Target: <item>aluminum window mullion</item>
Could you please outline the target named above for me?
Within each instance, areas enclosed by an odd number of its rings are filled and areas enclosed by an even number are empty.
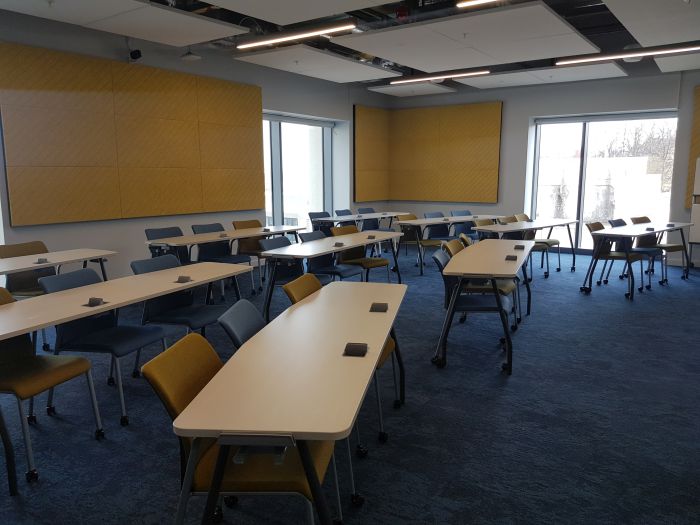
[[[323,167],[323,196],[324,210],[328,211],[332,214],[333,204],[333,168],[332,145],[332,138],[333,130],[329,127],[324,127],[322,131],[322,143],[323,159],[322,163]]]
[[[269,121],[270,128],[271,168],[272,200],[273,224],[284,224],[283,195],[282,151],[281,148],[281,125],[279,121]]]

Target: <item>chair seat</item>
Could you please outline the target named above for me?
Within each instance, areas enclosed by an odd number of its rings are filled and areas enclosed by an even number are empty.
[[[661,243],[663,244],[658,244],[654,246],[654,247],[662,250],[668,252],[674,252],[683,251],[686,249],[685,248],[683,244],[665,244]]]
[[[250,454],[243,465],[233,464],[232,459],[228,460],[221,486],[221,492],[292,492],[299,493],[312,500],[311,494],[297,449],[294,447],[287,449],[284,461],[281,465],[274,465],[275,456],[271,454]],[[219,450],[219,445],[213,444],[202,456],[195,472],[192,488],[192,492],[203,492],[208,491],[213,475],[215,465]],[[322,482],[325,476],[326,470],[333,452],[335,443],[331,441],[309,441],[309,448],[318,478]],[[231,455],[235,454],[236,448],[232,446]]]
[[[91,367],[90,361],[82,357],[76,356],[31,356],[15,361],[3,363],[0,367],[0,392],[9,392],[23,400],[29,398],[71,379],[87,372]]]
[[[70,350],[82,352],[96,352],[111,353],[117,357],[121,357],[150,344],[162,341],[165,336],[163,329],[156,326],[144,326],[120,325],[118,326],[95,332],[67,343],[63,346],[62,350]]]
[[[356,265],[342,264],[335,265],[327,266],[319,268],[315,268],[310,272],[316,275],[321,275],[325,274],[338,276],[343,279],[362,274],[362,268]]]
[[[216,323],[219,317],[226,312],[228,306],[222,305],[215,305],[194,304],[176,308],[150,318],[150,323],[173,324],[188,326],[191,330],[198,330],[210,324]]]
[[[355,265],[360,266],[365,269],[381,267],[387,266],[390,262],[384,258],[364,257],[359,259],[344,260],[342,264]]]
[[[198,262],[213,262],[233,264],[249,264],[252,258],[248,255],[236,255],[232,254],[220,257],[207,257],[199,259],[198,258]]]
[[[381,368],[387,361],[396,348],[396,342],[393,337],[389,336],[384,344],[384,346],[382,349],[382,355],[379,356],[379,360],[377,363],[377,368]]]
[[[546,244],[549,248],[557,246],[561,243],[558,239],[546,238],[537,238],[533,239],[536,244]]]

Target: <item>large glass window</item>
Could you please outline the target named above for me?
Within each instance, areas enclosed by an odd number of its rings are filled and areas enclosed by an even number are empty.
[[[575,218],[581,221],[576,237],[576,246],[592,249],[592,240],[584,225],[588,222],[599,221],[607,225],[609,219],[622,218],[628,221],[630,217],[646,215],[653,221],[665,222],[669,220],[671,183],[677,118],[664,115],[657,118],[643,117],[624,119],[594,119],[575,122],[539,122],[537,128],[536,185],[534,210],[538,218]],[[568,240],[561,236],[562,246],[568,246]]]

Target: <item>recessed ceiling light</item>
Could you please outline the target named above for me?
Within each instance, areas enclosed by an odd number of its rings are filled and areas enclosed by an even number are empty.
[[[397,80],[389,82],[391,85],[411,83],[424,82],[432,81],[467,77],[487,75],[491,72],[488,70],[478,70],[480,71],[475,71],[460,73],[448,74],[424,77],[416,77]]]
[[[658,56],[698,52],[700,51],[700,45],[688,46],[673,48],[642,49],[638,51],[625,52],[612,54],[598,55],[591,55],[579,58],[561,59],[556,61],[555,65],[559,66],[599,62],[616,60],[620,59],[641,58],[651,56]]]
[[[345,24],[327,27],[309,31],[283,34],[280,36],[247,42],[237,45],[237,49],[241,50],[281,43],[291,41],[300,40],[317,36],[326,36],[335,33],[350,31],[356,28],[356,23],[345,23]]]
[[[474,7],[487,4],[496,3],[502,0],[467,0],[457,3],[456,6],[458,8],[467,8]]]

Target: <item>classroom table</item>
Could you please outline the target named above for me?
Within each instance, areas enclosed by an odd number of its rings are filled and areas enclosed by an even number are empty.
[[[8,258],[0,258],[0,275],[4,275],[26,271],[58,266],[69,263],[82,262],[85,268],[88,261],[93,262],[99,262],[103,279],[107,280],[104,264],[105,259],[117,253],[113,251],[94,249],[72,249],[70,250],[56,251],[39,254],[35,254]],[[38,258],[44,258],[48,260],[44,263],[37,263]]]
[[[263,310],[267,321],[269,318],[269,310],[275,284],[275,278],[278,261],[282,259],[306,259],[341,252],[352,248],[370,245],[386,241],[391,241],[394,264],[393,270],[397,273],[398,283],[402,283],[398,260],[398,244],[394,241],[404,235],[400,232],[368,230],[360,232],[338,236],[334,236],[307,242],[295,244],[263,252],[262,256],[271,259],[272,264],[269,274]],[[342,242],[342,246],[335,245]]]
[[[529,221],[521,221],[504,224],[497,224],[485,226],[479,226],[472,228],[476,231],[481,232],[495,233],[502,237],[506,234],[513,233],[522,233],[544,229],[550,229],[546,238],[550,238],[553,228],[566,226],[572,252],[572,261],[571,272],[575,272],[576,260],[576,256],[572,234],[570,229],[572,224],[578,224],[579,221],[574,219],[538,219]],[[545,277],[548,277],[548,272],[545,272]],[[562,270],[558,266],[557,271]]]
[[[465,281],[470,279],[490,281],[494,291],[496,307],[493,311],[499,311],[502,305],[496,279],[517,279],[518,273],[522,269],[523,279],[527,292],[527,315],[530,315],[531,305],[531,293],[525,264],[534,245],[535,241],[491,239],[486,239],[467,247],[452,257],[443,272],[444,275],[458,277],[458,282],[452,293],[446,314],[441,333],[432,363],[441,368],[446,365],[446,338],[457,301]],[[512,374],[512,342],[508,329],[505,330],[506,361],[501,367],[508,375]],[[516,260],[508,261],[505,256],[515,255]],[[522,245],[521,249],[515,248]]]
[[[387,212],[378,212],[348,215],[337,215],[328,217],[312,218],[312,223],[331,223],[349,222],[353,221],[359,226],[366,219],[375,219],[380,220],[385,219],[389,219],[389,223],[388,227],[391,227],[394,218],[407,213],[405,212],[396,212],[391,211]]]
[[[629,258],[634,239],[646,235],[656,235],[659,240],[663,234],[673,231],[679,231],[684,249],[686,265],[683,272],[682,279],[688,279],[690,263],[687,243],[683,229],[691,227],[694,223],[672,222],[669,223],[645,223],[614,227],[609,227],[592,233],[593,237],[601,239],[593,252],[589,266],[580,291],[590,295],[592,291],[592,281],[599,254],[606,240],[613,242],[626,238],[632,239],[631,243],[624,243],[628,270],[628,290],[625,294],[626,299],[634,300],[635,278]],[[642,293],[644,287],[639,287],[638,291]]]
[[[231,445],[297,446],[321,524],[331,524],[329,510],[308,450],[308,440],[342,440],[350,434],[382,351],[406,292],[407,285],[357,282],[334,282],[288,308],[241,347],[173,422],[175,435],[194,439],[182,484],[176,523],[182,523],[195,468],[205,439],[218,439],[220,448],[217,465],[225,463]],[[367,343],[369,352],[362,358],[342,356],[347,342]],[[212,482],[203,521],[211,515],[222,481],[216,477]],[[383,313],[369,312],[373,302],[388,303],[388,311]]]
[[[415,230],[415,234],[418,244],[418,258],[420,271],[420,275],[424,274],[423,270],[424,262],[424,247],[421,241],[429,239],[424,239],[425,231],[426,227],[443,224],[447,225],[449,229],[452,225],[467,222],[472,222],[476,219],[481,219],[496,220],[504,216],[500,215],[479,214],[475,215],[443,217],[403,220],[398,221],[399,226],[411,228]]]

